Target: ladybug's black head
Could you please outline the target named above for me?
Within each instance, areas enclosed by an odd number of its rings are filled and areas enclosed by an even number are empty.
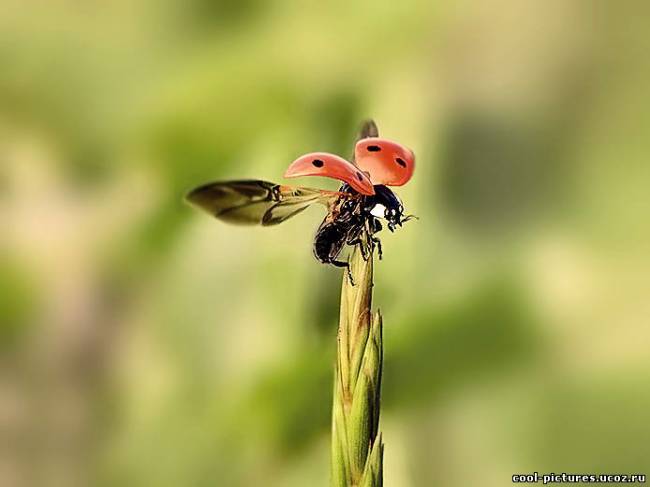
[[[374,185],[375,195],[367,197],[366,207],[373,216],[386,220],[388,228],[392,230],[398,225],[401,225],[403,218],[403,213],[404,209],[402,203],[395,193],[394,193],[387,187],[383,185]]]

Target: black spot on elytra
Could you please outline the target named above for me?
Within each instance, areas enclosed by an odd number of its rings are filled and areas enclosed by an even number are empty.
[[[397,164],[398,164],[403,167],[406,167],[407,165],[405,161],[401,158],[397,157],[395,160]]]
[[[313,165],[318,168],[323,167],[324,163],[322,160],[318,159],[314,159],[312,162]]]
[[[370,145],[366,147],[369,152],[377,152],[381,151],[381,147],[380,147],[376,145]]]
[[[364,181],[363,175],[359,172],[357,172],[356,175],[359,181]]]

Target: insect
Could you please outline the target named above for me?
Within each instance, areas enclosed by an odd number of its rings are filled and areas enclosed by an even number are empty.
[[[319,262],[347,269],[352,283],[349,263],[339,258],[344,247],[358,245],[364,258],[369,258],[376,246],[380,259],[382,255],[381,242],[375,235],[382,230],[382,219],[391,232],[415,215],[404,215],[404,208],[399,198],[388,186],[401,186],[410,180],[414,169],[415,157],[412,151],[395,142],[378,137],[377,125],[370,121],[365,123],[355,147],[352,163],[334,154],[319,152],[305,154],[294,161],[285,172],[284,177],[323,176],[337,179],[343,182],[338,192],[302,187],[282,185],[260,180],[240,180],[209,183],[198,187],[187,194],[187,200],[222,221],[238,224],[260,224],[264,226],[277,225],[301,212],[314,203],[325,204],[328,212],[316,233],[313,246],[314,255]]]

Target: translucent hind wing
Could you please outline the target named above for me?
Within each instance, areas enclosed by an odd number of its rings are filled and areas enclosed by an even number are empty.
[[[203,185],[191,191],[186,197],[187,201],[225,222],[234,224],[271,226],[279,224],[304,210],[314,203],[320,203],[329,207],[342,193],[309,188],[280,185],[270,182],[258,180],[240,180],[236,181],[214,182]]]

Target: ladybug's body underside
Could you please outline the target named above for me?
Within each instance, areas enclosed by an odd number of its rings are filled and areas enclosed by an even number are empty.
[[[314,255],[320,262],[334,265],[338,267],[348,267],[347,262],[339,261],[337,259],[345,245],[359,245],[364,256],[369,256],[376,245],[381,259],[381,242],[374,235],[383,229],[380,219],[384,219],[390,231],[408,219],[403,217],[403,207],[400,200],[388,187],[381,185],[374,185],[375,194],[370,196],[359,194],[345,183],[340,190],[343,195],[318,228],[314,242]],[[377,213],[378,208],[382,214]]]

